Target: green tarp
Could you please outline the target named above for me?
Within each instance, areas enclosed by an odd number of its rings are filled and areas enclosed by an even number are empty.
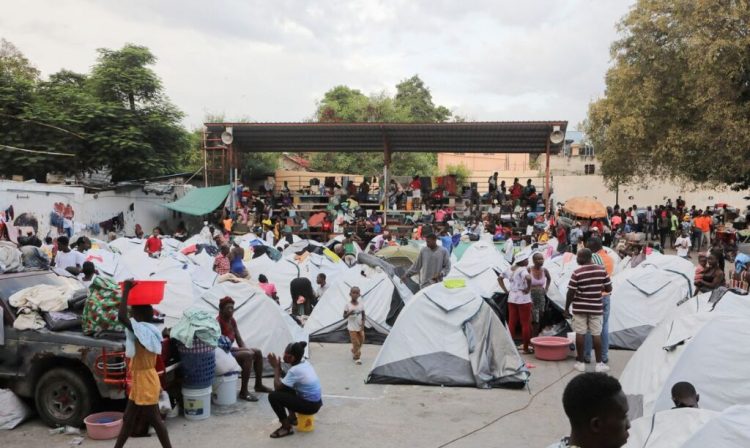
[[[197,188],[190,191],[184,196],[175,202],[165,204],[165,207],[183,213],[191,215],[199,216],[211,213],[218,207],[223,204],[231,189],[231,185],[224,185],[215,187]]]

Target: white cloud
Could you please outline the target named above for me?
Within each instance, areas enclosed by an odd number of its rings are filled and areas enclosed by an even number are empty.
[[[160,58],[155,68],[173,102],[186,113],[186,125],[198,126],[207,112],[224,114],[229,118],[249,117],[261,121],[297,121],[311,117],[317,100],[331,87],[343,83],[370,93],[384,89],[392,91],[397,82],[418,73],[432,90],[435,102],[476,120],[516,120],[567,119],[574,125],[585,117],[588,102],[603,93],[605,72],[609,63],[609,46],[616,37],[614,24],[627,10],[631,1],[611,0],[537,0],[533,1],[377,0],[300,2],[293,0],[262,1],[226,0],[212,2],[168,0],[159,1],[135,0],[126,2],[34,0],[7,4],[0,19],[0,35],[16,44],[46,75],[63,68],[85,72],[95,63],[97,47],[118,48],[128,42],[147,46]]]

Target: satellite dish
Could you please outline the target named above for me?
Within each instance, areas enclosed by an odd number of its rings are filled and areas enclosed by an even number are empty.
[[[564,139],[564,133],[561,131],[560,126],[553,126],[553,130],[551,134],[550,135],[550,141],[551,143],[556,145],[562,143]]]
[[[233,141],[233,134],[229,131],[223,131],[221,135],[221,139],[224,144],[227,145],[231,144]]]

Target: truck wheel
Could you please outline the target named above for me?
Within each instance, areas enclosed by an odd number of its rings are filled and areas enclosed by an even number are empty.
[[[76,427],[82,426],[84,418],[91,414],[99,394],[81,374],[71,369],[61,368],[54,368],[42,375],[36,385],[35,402],[37,411],[44,422],[52,427],[69,425]]]

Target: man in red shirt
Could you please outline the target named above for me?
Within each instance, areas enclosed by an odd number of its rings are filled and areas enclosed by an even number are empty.
[[[162,243],[160,239],[161,229],[157,226],[153,231],[152,235],[148,238],[145,244],[144,250],[150,257],[155,258],[159,258],[162,247]]]

